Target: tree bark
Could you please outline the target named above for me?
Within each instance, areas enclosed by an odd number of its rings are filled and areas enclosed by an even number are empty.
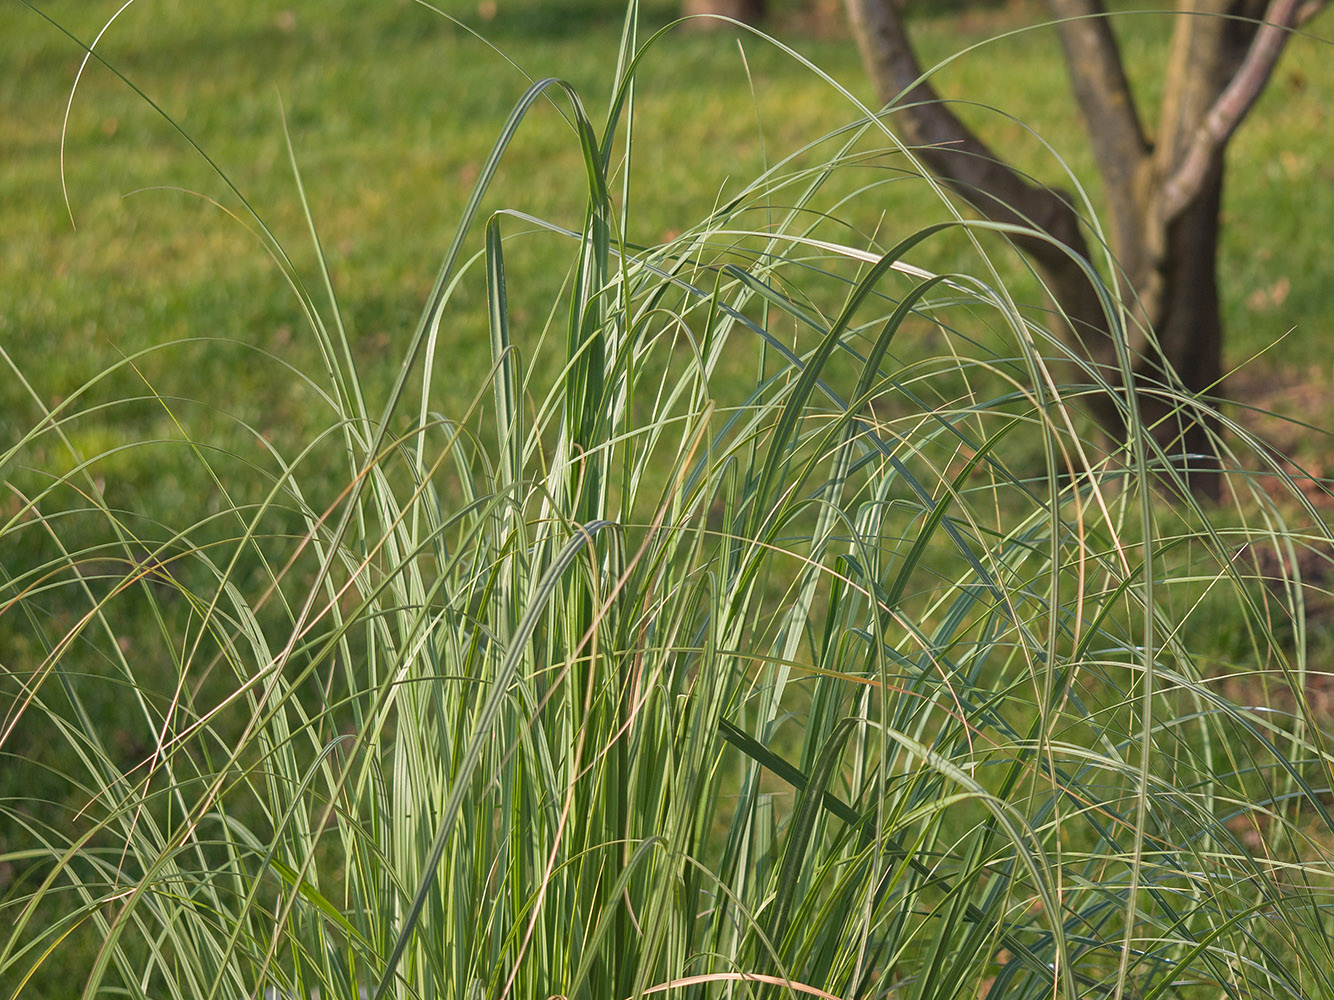
[[[1109,199],[1110,239],[1118,270],[1111,278],[1130,314],[1125,346],[1130,350],[1136,405],[1153,438],[1196,495],[1216,498],[1220,491],[1217,419],[1191,401],[1221,390],[1223,336],[1216,269],[1225,146],[1267,82],[1291,30],[1329,3],[1323,0],[1182,0],[1176,20],[1155,137],[1147,134],[1129,88],[1118,47],[1101,0],[1048,0],[1067,62],[1071,83]],[[1077,259],[1090,256],[1080,220],[1062,192],[1031,184],[1000,159],[942,103],[916,61],[898,5],[890,0],[845,0],[864,64],[882,102],[897,109],[895,120],[915,156],[988,219],[1034,229],[1013,242],[1035,261],[1057,306],[1064,334],[1120,393],[1093,397],[1092,415],[1116,444],[1126,440],[1125,380],[1117,362],[1118,322],[1104,312],[1102,299]]]
[[[1217,500],[1221,489],[1220,463],[1215,442],[1221,425],[1213,408],[1181,405],[1172,387],[1177,383],[1192,398],[1216,397],[1221,389],[1223,332],[1216,267],[1224,166],[1219,158],[1203,181],[1199,195],[1165,228],[1164,249],[1151,280],[1161,290],[1150,319],[1158,348],[1141,348],[1135,373],[1142,389],[1137,395],[1141,417],[1159,447],[1185,476],[1189,488],[1197,495]]]
[[[766,14],[766,0],[683,0],[682,15],[721,15],[746,24],[757,24]],[[687,23],[690,30],[716,30],[725,26],[726,22],[719,20],[715,17],[697,17]]]

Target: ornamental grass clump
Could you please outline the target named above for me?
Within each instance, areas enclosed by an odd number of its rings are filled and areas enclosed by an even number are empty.
[[[138,355],[52,406],[4,451],[12,500],[1,529],[0,627],[7,638],[3,767],[32,776],[25,794],[0,801],[13,880],[1,901],[0,981],[15,998],[72,960],[83,994],[147,998],[710,997],[1331,997],[1329,748],[1309,699],[1302,583],[1265,590],[1240,550],[1318,547],[1329,531],[1298,489],[1285,507],[1261,488],[1268,452],[1231,427],[1233,511],[1164,499],[1176,480],[1125,397],[1131,439],[1111,449],[1091,434],[1086,400],[1114,383],[1066,352],[1007,290],[1004,227],[965,221],[915,169],[888,126],[847,95],[850,123],[780,162],[667,241],[636,241],[632,142],[635,73],[671,35],[640,41],[631,6],[607,120],[598,128],[572,87],[535,82],[500,131],[390,387],[364,385],[322,252],[311,282],[255,217],[327,367],[293,374],[310,385],[323,425],[291,452],[254,433],[249,445],[217,446],[196,431],[189,403],[151,385],[136,399],[103,399],[103,385],[137,371]],[[583,227],[573,229],[488,199],[497,169],[532,107],[558,105],[583,158]],[[192,463],[214,489],[205,509],[125,510],[108,503],[100,465],[131,446]],[[939,225],[860,238],[852,223],[888,177],[939,201]],[[527,240],[562,246],[569,271],[558,298],[516,323],[521,276],[509,263]],[[145,400],[171,414],[176,437],[81,451],[87,425]],[[453,343],[486,336],[490,377],[441,409]],[[1200,631],[1226,619],[1237,626],[1228,658],[1196,655]],[[928,272],[914,258],[940,240],[966,251],[953,273]],[[484,289],[484,312],[458,305],[467,288]],[[876,156],[894,168],[866,180]]]

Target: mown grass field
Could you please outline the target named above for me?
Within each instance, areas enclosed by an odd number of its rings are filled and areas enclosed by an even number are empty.
[[[508,57],[422,6],[405,1],[192,6],[166,2],[130,6],[98,49],[178,122],[272,226],[301,265],[311,263],[283,138],[284,116],[356,343],[369,363],[394,364],[403,332],[422,303],[437,258],[501,121],[532,78],[556,76],[570,81],[593,110],[605,105],[619,27],[616,5],[548,3],[504,4],[484,23],[471,5],[444,7]],[[5,347],[48,399],[65,394],[123,354],[174,339],[207,336],[268,348],[305,367],[293,304],[256,242],[209,199],[234,212],[237,200],[163,118],[102,67],[90,66],[71,109],[64,157],[72,223],[61,198],[60,142],[63,114],[81,54],[75,44],[17,3],[4,11],[4,133],[2,274]],[[1281,340],[1261,364],[1314,379],[1331,377],[1325,340],[1334,306],[1322,239],[1334,210],[1330,170],[1321,141],[1328,126],[1329,59],[1325,44],[1298,39],[1232,151],[1223,270],[1230,359],[1239,364]],[[847,119],[842,99],[772,46],[725,36],[681,35],[649,58],[639,90],[637,188],[648,190],[635,220],[646,241],[678,229],[753,174]],[[983,45],[941,73],[941,91],[981,105],[972,115],[994,144],[1036,175],[1060,180],[1060,167],[1026,131],[1032,128],[1096,191],[1052,34],[1039,30]],[[542,108],[521,134],[490,203],[577,222],[577,149],[555,109]],[[278,426],[300,421],[280,408],[291,382],[219,345],[185,365],[199,377],[181,389],[225,386],[228,398],[269,412],[242,412]],[[925,20],[918,30],[926,63],[1023,23],[1023,7],[1011,13]],[[1151,100],[1166,28],[1161,19],[1139,14],[1120,21],[1136,85]],[[778,34],[865,100],[869,93],[848,40],[785,35],[780,11]],[[907,232],[922,215],[914,187],[888,185],[883,206],[861,206],[863,225]],[[78,37],[92,38],[116,5],[55,3],[42,9]],[[481,377],[486,367],[479,340],[462,331],[450,342],[463,376]],[[533,302],[546,302],[565,275],[538,258],[524,277]],[[11,386],[3,410],[18,421],[23,393]],[[656,4],[645,15],[658,26],[673,16],[671,5]]]
[[[554,76],[571,82],[597,122],[608,104],[621,24],[617,5],[546,0],[485,6],[442,4],[457,22],[408,0],[295,0],[283,5],[139,0],[108,31],[97,50],[142,93],[94,63],[83,74],[61,132],[81,49],[50,22],[18,3],[0,12],[0,341],[11,372],[0,385],[0,443],[8,444],[110,367],[121,366],[81,399],[87,415],[64,425],[68,446],[47,437],[6,470],[0,518],[13,518],[33,490],[93,455],[88,477],[129,527],[207,519],[260,499],[266,482],[242,474],[260,439],[289,457],[331,420],[323,357],[298,300],[253,230],[252,208],[291,255],[294,271],[314,290],[321,284],[291,160],[300,174],[370,412],[383,407],[443,252],[503,120],[532,79]],[[1334,283],[1327,246],[1334,219],[1334,168],[1326,154],[1334,71],[1327,42],[1297,38],[1231,152],[1222,274],[1233,392],[1311,425],[1305,429],[1248,416],[1306,468],[1327,476],[1334,393]],[[790,55],[755,37],[680,32],[650,54],[637,79],[629,241],[651,244],[672,239],[773,164],[849,121],[848,102]],[[1034,176],[1057,179],[1067,167],[1098,197],[1053,35],[1047,30],[992,37],[1023,25],[1034,5],[1012,4],[1002,10],[920,19],[917,28],[927,63],[978,44],[940,73],[941,91],[976,103],[965,116]],[[581,156],[563,107],[539,101],[507,154],[478,218],[505,207],[579,230],[584,209]],[[461,420],[486,388],[493,363],[484,268],[479,259],[464,274],[439,339],[431,406]],[[844,208],[837,231],[848,244],[885,247],[941,215],[920,184],[896,181],[891,158],[880,156],[837,185],[886,181]],[[510,315],[515,343],[534,342],[571,280],[568,245],[553,236],[513,240],[507,259]],[[7,735],[0,798],[80,805],[88,796],[62,778],[66,750],[42,741],[40,721],[28,717]],[[45,622],[0,620],[0,656],[7,703],[46,655],[34,634],[63,635],[84,611],[79,596],[45,603]],[[188,635],[189,609],[173,598],[125,604],[119,640],[148,687],[171,687],[172,657],[137,637],[178,616]],[[839,34],[812,35],[794,8],[777,10],[774,34],[864,100],[870,97],[851,43]],[[1168,28],[1158,16],[1129,14],[1118,20],[1136,87],[1151,101]],[[1192,620],[1193,651],[1205,662],[1230,662],[1247,650],[1244,626],[1207,608]],[[75,996],[97,941],[83,929],[66,960],[46,967],[23,996]],[[348,485],[347,459],[334,447],[304,466],[301,483],[318,511]],[[60,2],[37,6],[76,38],[90,41],[118,5]],[[720,400],[743,398],[757,379],[755,357],[739,352],[721,359],[710,388]],[[51,538],[29,531],[6,538],[3,569],[9,579],[50,554]],[[135,743],[114,687],[87,702],[110,739]],[[892,348],[903,369],[928,368],[941,346],[924,327]],[[948,271],[961,242],[944,237],[919,247],[912,263]],[[216,466],[242,472],[225,493],[182,438],[217,448]],[[1313,614],[1306,642],[1317,657],[1328,655],[1331,621]],[[30,890],[30,875],[0,865],[0,898]],[[672,4],[646,4],[644,35],[673,19]],[[1005,274],[1016,297],[1036,299],[1034,284],[1015,265]],[[73,518],[61,544],[100,537]],[[1329,14],[1311,27],[1315,37],[1331,34]],[[770,221],[761,205],[750,220],[758,230]],[[0,845],[25,835],[0,825]],[[771,604],[792,584],[774,578]],[[138,743],[118,748],[129,759],[146,751]],[[993,335],[981,318],[971,336]],[[468,252],[482,247],[479,221]],[[941,579],[956,568],[942,556]]]

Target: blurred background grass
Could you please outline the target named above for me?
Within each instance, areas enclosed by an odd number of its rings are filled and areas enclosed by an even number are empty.
[[[366,364],[392,370],[455,220],[499,125],[532,76],[568,79],[594,108],[604,101],[620,25],[619,4],[545,0],[499,3],[488,21],[471,4],[445,3],[458,25],[410,0],[296,0],[288,4],[143,0],[127,8],[98,50],[182,125],[282,238],[300,266],[312,265],[283,141],[284,113],[345,311]],[[277,352],[301,369],[309,356],[294,303],[256,241],[207,199],[235,212],[236,200],[162,118],[103,67],[89,65],[71,110],[64,158],[75,229],[61,200],[60,123],[81,54],[71,41],[19,3],[0,12],[0,89],[6,110],[0,183],[0,337],[47,401],[62,397],[124,354],[181,337],[215,337]],[[1232,150],[1222,270],[1230,362],[1240,363],[1289,334],[1257,370],[1328,382],[1334,375],[1328,344],[1334,300],[1325,236],[1334,224],[1334,169],[1325,156],[1334,65],[1324,44],[1298,39]],[[638,94],[636,188],[652,191],[639,205],[633,238],[656,241],[779,158],[847,119],[840,98],[767,43],[725,32],[683,35],[650,55]],[[996,148],[1041,178],[1059,180],[1060,168],[1028,128],[1052,145],[1096,195],[1096,185],[1052,31],[1038,29],[991,42],[949,65],[938,82],[945,95],[989,103],[968,113]],[[187,396],[225,387],[225,399],[264,430],[300,432],[302,406],[292,379],[234,347],[220,344],[165,354],[143,369],[150,382],[167,370]],[[522,132],[491,202],[574,223],[577,150],[559,113],[545,106]],[[925,63],[1030,21],[1034,10],[1010,8],[918,20]],[[769,27],[864,99],[871,98],[852,44],[841,36],[811,37],[796,5],[777,9]],[[1151,97],[1168,27],[1164,17],[1135,15],[1118,19],[1137,88]],[[907,232],[921,219],[912,186],[885,185],[883,213],[852,222]],[[93,37],[117,4],[59,1],[42,9],[85,41]],[[462,385],[475,385],[486,365],[485,337],[462,329],[448,340]],[[549,302],[565,273],[535,252],[523,266],[529,303]],[[30,424],[22,390],[10,382],[0,402],[9,429]],[[671,21],[675,6],[646,4],[649,28]],[[511,63],[466,29],[480,31]],[[145,423],[166,420],[148,407]]]

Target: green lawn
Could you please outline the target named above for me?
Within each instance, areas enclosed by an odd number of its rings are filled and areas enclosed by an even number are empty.
[[[412,2],[295,2],[281,9],[242,4],[139,3],[126,10],[98,50],[173,118],[249,201],[310,277],[312,262],[284,145],[284,115],[348,324],[366,372],[391,371],[476,172],[508,110],[533,78],[555,76],[571,81],[596,116],[605,104],[618,32],[617,7],[535,2],[509,5],[484,24],[468,4],[457,10],[463,25],[483,33],[513,64],[463,28]],[[146,360],[141,374],[159,390],[209,400],[218,388],[228,409],[268,433],[301,435],[303,401],[292,379],[230,343],[274,351],[304,371],[314,362],[294,302],[255,238],[227,213],[239,211],[238,199],[165,120],[102,66],[90,66],[73,101],[63,155],[73,226],[61,193],[60,136],[65,105],[80,59],[75,44],[26,8],[12,3],[0,15],[0,86],[6,112],[0,188],[0,330],[5,348],[47,402],[66,395],[124,355],[187,338],[218,339]],[[1270,90],[1232,148],[1222,269],[1230,361],[1240,364],[1281,340],[1259,368],[1306,381],[1334,378],[1324,343],[1334,311],[1334,289],[1323,269],[1323,241],[1334,217],[1334,184],[1321,152],[1333,71],[1324,43],[1294,41]],[[767,43],[730,37],[679,36],[649,56],[639,92],[635,186],[641,198],[632,235],[648,242],[679,229],[761,169],[848,119],[847,105],[832,89]],[[1018,122],[1034,129],[1092,186],[1088,161],[1050,32],[1039,30],[983,45],[943,71],[940,89],[990,105],[971,114],[995,145],[1038,176],[1059,179],[1060,168]],[[522,130],[488,203],[576,224],[577,146],[558,112],[542,106]],[[907,232],[924,218],[916,185],[888,185],[882,204],[864,199],[851,222],[886,233]],[[1121,20],[1136,83],[1151,96],[1165,29],[1160,19],[1139,15]],[[858,97],[869,98],[850,42],[787,38]],[[963,31],[950,19],[927,21],[919,29],[926,61],[989,37],[1007,22],[995,14]],[[526,251],[519,301],[549,302],[565,275],[537,247]],[[486,372],[484,339],[461,329],[446,341],[460,385],[471,386]],[[91,38],[116,5],[56,2],[45,11],[78,37]],[[23,388],[9,381],[0,410],[10,435],[32,419]],[[133,433],[168,432],[166,416],[151,407],[135,414]],[[647,9],[650,24],[666,23],[673,8],[659,3]]]
[[[393,367],[403,336],[422,301],[444,244],[500,123],[532,77],[557,76],[572,83],[595,114],[605,105],[619,27],[616,4],[504,3],[493,21],[482,23],[470,5],[448,8],[508,56],[513,65],[463,28],[414,3],[348,2],[286,5],[139,3],[126,10],[98,48],[206,152],[308,272],[311,262],[283,140],[284,115],[347,318],[367,362]],[[254,238],[210,201],[236,212],[238,200],[166,121],[104,68],[90,65],[73,102],[63,154],[74,228],[62,202],[59,143],[64,106],[80,59],[75,44],[19,4],[4,10],[0,46],[6,119],[0,193],[4,344],[47,400],[66,394],[123,354],[184,337],[216,337],[271,349],[305,368],[294,305]],[[1270,363],[1329,377],[1325,339],[1334,293],[1322,272],[1322,240],[1334,215],[1330,167],[1321,157],[1331,73],[1327,45],[1298,39],[1232,150],[1223,269],[1230,358],[1239,363],[1286,336]],[[734,37],[680,36],[649,56],[638,95],[636,188],[646,190],[632,234],[649,241],[676,230],[757,171],[849,118],[844,100],[785,55],[755,39],[744,40],[745,62]],[[972,114],[996,146],[1038,176],[1059,179],[1059,168],[1024,128],[1039,133],[1092,185],[1088,161],[1049,30],[992,41],[952,64],[940,77],[941,91],[991,105]],[[577,146],[555,109],[541,107],[521,133],[490,203],[577,223]],[[282,399],[293,389],[220,346],[190,360],[199,379],[176,384],[188,394],[224,384],[243,416],[274,421],[255,401]],[[1120,20],[1137,85],[1149,97],[1165,31],[1161,19],[1141,15]],[[851,46],[845,39],[785,38],[863,99],[870,97]],[[963,31],[950,19],[927,21],[919,29],[926,62],[991,36],[1007,22],[995,14]],[[921,216],[916,189],[889,186],[882,206],[858,206],[862,224],[907,232]],[[115,4],[55,3],[42,9],[77,36],[91,38]],[[536,254],[526,286],[534,302],[546,302],[562,277]],[[478,339],[461,334],[449,343],[468,376],[485,371]],[[2,410],[21,424],[22,393],[10,385]],[[672,6],[654,3],[647,12],[653,26],[668,21]],[[174,356],[162,364],[178,377],[181,363]]]
[[[458,21],[406,0],[293,0],[285,5],[139,0],[108,30],[97,51],[142,93],[90,62],[70,108],[61,164],[62,119],[81,56],[78,45],[34,11],[11,1],[0,13],[0,344],[15,373],[0,382],[0,445],[6,446],[93,379],[80,418],[67,424],[68,448],[48,435],[5,470],[0,522],[11,519],[34,491],[93,455],[90,477],[130,532],[153,536],[158,523],[200,523],[193,545],[236,530],[208,518],[260,500],[266,483],[244,467],[265,461],[261,440],[289,459],[335,416],[322,377],[327,366],[296,297],[256,233],[256,214],[289,254],[298,277],[320,299],[321,279],[290,160],[298,167],[372,414],[382,408],[456,223],[505,117],[533,80],[554,75],[573,84],[596,123],[606,114],[622,16],[616,4],[558,0],[500,3],[493,19],[482,21],[474,4],[442,4]],[[1318,428],[1334,423],[1334,359],[1329,350],[1334,297],[1326,244],[1334,225],[1334,168],[1325,157],[1334,71],[1326,42],[1295,39],[1267,94],[1232,146],[1222,268],[1229,364],[1249,364],[1234,385]],[[788,54],[762,39],[678,32],[649,53],[637,83],[629,240],[649,245],[675,237],[764,171],[853,118],[847,99]],[[1044,29],[981,44],[941,72],[941,91],[980,102],[965,113],[999,149],[1038,177],[1059,178],[1065,164],[1098,196],[1053,36]],[[512,208],[577,230],[583,225],[583,167],[564,104],[538,102],[507,153],[481,212]],[[895,180],[892,158],[881,156],[832,183],[827,200],[879,180],[820,234],[859,246],[887,246],[942,214],[920,183]],[[432,406],[446,417],[462,420],[492,368],[484,268],[477,259],[464,274],[436,354]],[[571,277],[567,242],[537,234],[508,244],[509,303],[515,341],[531,353]],[[0,767],[0,800],[45,799],[69,806],[87,798],[58,774],[67,763],[26,718],[3,748],[35,765]],[[80,597],[45,601],[46,620],[17,622],[0,607],[0,655],[6,703],[46,654],[35,635],[61,636],[84,611]],[[928,63],[1019,25],[1028,7],[1013,4],[1003,12],[922,19],[917,27]],[[779,8],[775,34],[864,101],[870,96],[849,40],[799,31],[795,11]],[[1118,18],[1136,88],[1151,98],[1167,31],[1161,17]],[[303,467],[302,485],[316,510],[333,501],[349,479],[347,456],[327,441]],[[192,610],[177,599],[124,601],[121,637],[156,632],[159,614],[188,635]],[[119,4],[66,0],[37,6],[77,38],[90,41]],[[52,539],[31,531],[6,535],[0,555],[6,581],[51,554]],[[1206,660],[1245,656],[1244,626],[1205,607]],[[724,357],[712,389],[720,401],[745,397],[758,369],[751,355]],[[130,638],[123,647],[151,686],[171,690],[171,655]],[[86,973],[74,960],[50,965],[23,996],[72,996]],[[1267,425],[1302,462],[1326,474],[1327,436]],[[893,346],[905,369],[927,371],[940,346],[925,329]],[[117,717],[124,705],[105,685],[88,705],[113,738],[136,739]],[[926,243],[910,259],[928,269],[951,269],[961,242],[947,238]],[[71,516],[62,544],[100,544],[106,527]],[[225,494],[185,442],[218,448],[214,468],[238,474]],[[756,208],[750,224],[765,228],[794,194],[787,188]],[[645,5],[645,35],[673,18],[673,4]],[[13,866],[0,866],[0,900],[24,890]],[[837,285],[810,290],[813,305],[827,308],[842,292]],[[1009,269],[1016,295],[1035,296],[1019,267]],[[272,560],[286,558],[291,539],[274,536]],[[834,148],[826,141],[803,155],[814,163]],[[1310,30],[1328,35],[1334,18],[1326,14]],[[0,824],[0,846],[20,835]],[[467,252],[483,246],[479,221]],[[507,236],[527,227],[507,216]],[[775,579],[773,604],[788,584]]]

